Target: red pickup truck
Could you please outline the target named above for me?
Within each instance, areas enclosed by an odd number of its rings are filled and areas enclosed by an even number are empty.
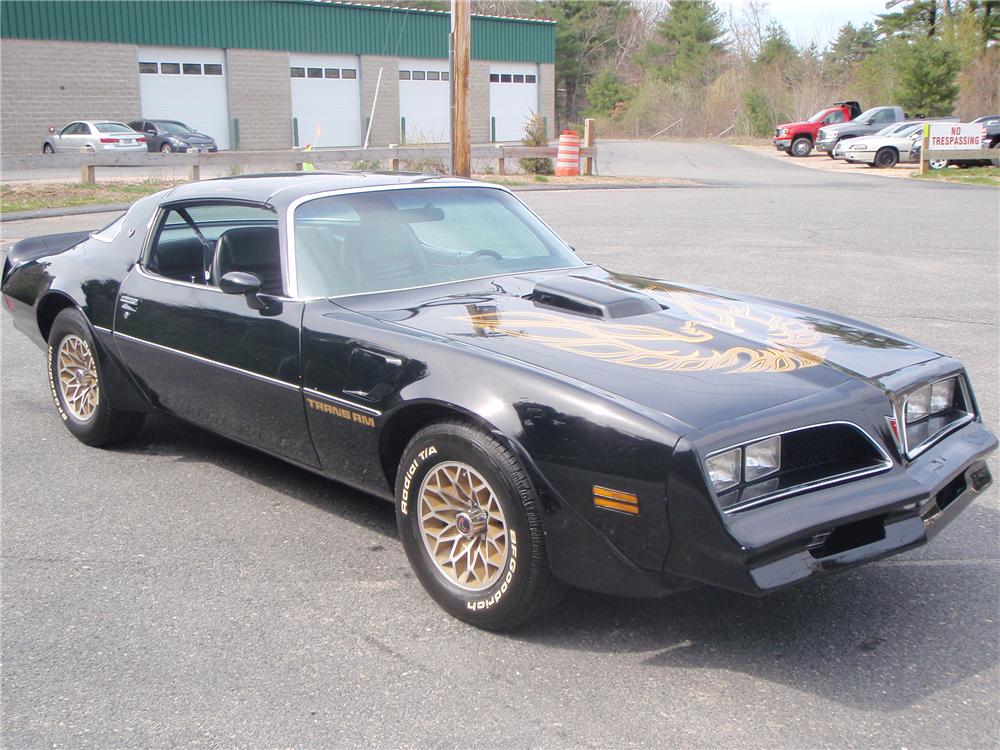
[[[855,101],[835,102],[832,106],[820,110],[807,120],[781,124],[775,130],[774,145],[779,151],[783,151],[792,156],[804,157],[810,154],[814,146],[819,129],[826,125],[850,121],[859,115],[862,110],[860,104]]]

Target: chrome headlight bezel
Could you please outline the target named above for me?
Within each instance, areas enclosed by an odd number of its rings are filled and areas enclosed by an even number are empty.
[[[856,423],[836,420],[797,427],[751,439],[707,453],[703,463],[709,487],[722,514],[732,515],[812,490],[889,470],[893,463],[884,448]],[[754,448],[764,450],[767,445],[775,454],[774,467],[768,466],[764,472],[748,474],[746,467],[748,448],[753,461]],[[711,463],[729,457],[731,462],[733,456],[739,456],[740,476],[737,483],[733,472],[723,481],[713,481]],[[817,464],[814,457],[817,439],[824,447]],[[832,443],[828,441],[835,436],[839,440],[848,442]],[[835,464],[829,460],[836,455]]]
[[[977,413],[968,380],[964,373],[955,373],[912,387],[901,395],[898,401],[896,418],[899,428],[894,434],[901,452],[906,459],[912,460],[948,434],[976,419]],[[944,414],[950,410],[954,412],[952,419],[931,426],[929,421]],[[949,381],[953,383],[950,387],[951,398],[950,403],[944,403],[944,392],[947,387],[941,385]],[[911,435],[911,429],[922,426],[926,423],[930,426],[923,435],[915,433]],[[931,405],[938,388],[938,402],[937,409]]]

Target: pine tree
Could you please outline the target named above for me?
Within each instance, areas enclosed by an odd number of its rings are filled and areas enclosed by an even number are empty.
[[[898,64],[899,80],[897,95],[900,103],[908,112],[926,117],[946,116],[952,113],[959,88],[955,80],[961,65],[959,56],[953,48],[936,39],[922,38],[911,43],[901,57]]]
[[[647,45],[644,56],[648,67],[652,67],[662,78],[671,81],[711,82],[716,74],[719,60],[726,50],[722,14],[711,0],[673,0],[667,12],[656,27],[654,37]]]

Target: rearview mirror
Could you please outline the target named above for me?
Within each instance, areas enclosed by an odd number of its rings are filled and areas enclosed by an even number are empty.
[[[256,274],[237,271],[232,271],[223,275],[219,281],[219,288],[226,294],[240,294],[244,296],[249,307],[255,310],[263,310],[267,308],[267,304],[259,295],[263,281]]]

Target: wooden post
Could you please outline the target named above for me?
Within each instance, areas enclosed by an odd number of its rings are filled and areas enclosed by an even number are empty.
[[[81,167],[81,182],[87,184],[96,184],[96,167],[92,164],[83,164]]]
[[[188,181],[200,181],[200,163],[193,163],[188,166]]]
[[[583,146],[588,149],[594,146],[596,130],[596,123],[594,119],[588,118],[584,120],[584,141]],[[589,155],[584,158],[584,167],[583,174],[590,177],[593,173],[594,158]]]
[[[929,145],[929,132],[930,124],[925,122],[923,129],[921,152],[921,156],[919,174],[923,176],[929,174],[929,161],[928,157]]]
[[[452,122],[452,157],[453,173],[458,176],[471,177],[471,137],[469,123],[471,52],[471,21],[470,0],[451,0],[451,18],[453,42],[452,71],[451,75],[453,91]]]
[[[496,145],[497,153],[497,171],[498,175],[505,175],[505,159],[504,150],[502,145]]]

